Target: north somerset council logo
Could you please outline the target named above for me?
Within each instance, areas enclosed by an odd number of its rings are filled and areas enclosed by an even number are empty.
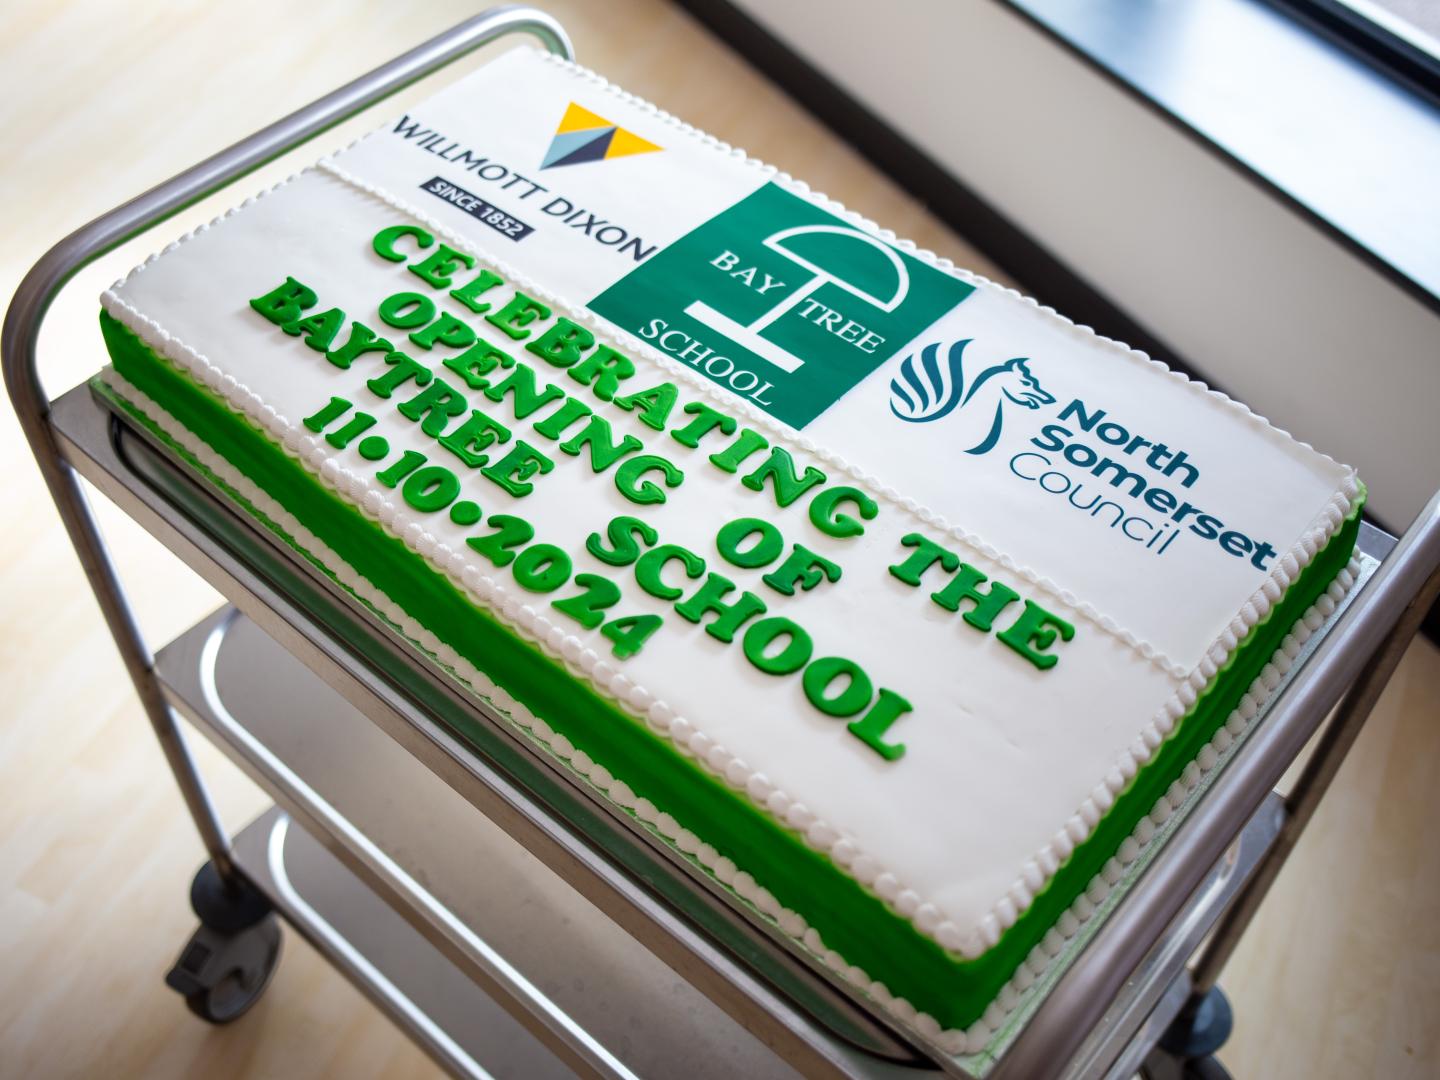
[[[1028,358],[1015,358],[987,368],[967,383],[964,368],[964,352],[973,339],[962,339],[949,345],[943,364],[939,355],[941,343],[935,342],[906,357],[899,365],[899,373],[891,382],[890,411],[903,422],[920,423],[937,421],[960,411],[956,421],[965,433],[960,441],[971,443],[966,453],[980,456],[993,448],[999,439],[1007,403],[1034,410],[1055,401],[1028,369]]]

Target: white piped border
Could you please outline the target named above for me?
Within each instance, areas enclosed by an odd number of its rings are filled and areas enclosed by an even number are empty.
[[[527,628],[521,615],[539,619],[549,649],[600,690],[640,714],[650,727],[768,811],[779,823],[796,831],[923,934],[958,956],[972,960],[994,947],[1152,755],[1255,622],[1259,622],[1291,582],[1289,566],[1297,576],[1348,512],[1349,500],[1337,495],[1222,634],[1194,672],[1157,660],[1157,654],[1090,607],[1088,614],[1058,587],[904,497],[748,405],[737,410],[721,390],[646,346],[638,351],[616,337],[609,324],[565,302],[412,207],[322,161],[323,172],[413,217],[538,299],[568,312],[604,340],[646,360],[732,411],[745,412],[779,442],[787,442],[849,474],[873,493],[931,528],[940,528],[1018,573],[1183,682],[1055,835],[1022,865],[1014,882],[981,919],[969,928],[911,888],[876,857],[701,731],[687,718],[618,671],[586,645],[513,598],[495,599],[499,587],[426,531],[423,524],[335,462],[329,467],[347,478],[346,494],[369,515],[378,518],[482,606],[503,618],[528,640],[543,640]],[[106,309],[156,349],[230,401],[235,409],[265,427],[275,441],[295,451],[297,441],[308,437],[246,387],[130,305],[114,291],[162,256],[292,182],[293,175],[153,255],[101,298]]]
[[[1082,843],[1120,794],[1207,687],[1252,626],[1261,621],[1350,512],[1355,493],[1337,492],[1306,528],[1297,544],[1277,561],[1276,568],[1220,635],[1194,670],[1184,668],[1098,610],[963,528],[955,525],[747,403],[740,402],[631,334],[618,337],[613,326],[587,310],[575,307],[404,200],[353,175],[326,158],[318,167],[422,224],[515,286],[587,327],[598,340],[645,359],[698,394],[762,427],[775,443],[787,444],[849,475],[858,485],[930,528],[949,535],[1031,583],[1180,682],[1175,694],[1155,714],[1089,795],[1049,841],[1026,862],[1009,889],[975,927],[967,930],[884,868],[882,864],[785,793],[774,790],[763,775],[749,793],[779,820],[804,834],[811,845],[826,853],[921,930],[947,949],[973,959],[993,947],[1078,844]],[[696,732],[716,759],[716,772],[733,761],[724,749]],[[672,737],[685,750],[686,726]]]
[[[590,650],[471,567],[412,520],[329,458],[314,470],[387,526],[440,571],[458,579],[471,596],[633,712],[691,756],[741,790],[888,902],[892,909],[949,950],[967,958],[983,954],[1014,923],[1046,881],[1092,829],[1213,678],[1251,627],[1260,621],[1348,515],[1360,488],[1353,471],[1272,573],[1220,635],[1195,670],[1186,670],[1092,607],[991,546],[746,403],[733,398],[628,334],[620,341],[610,325],[554,296],[410,205],[326,160],[320,168],[429,226],[527,292],[560,308],[629,354],[638,355],[783,442],[833,466],[932,529],[943,531],[1049,594],[1181,682],[1180,687],[1056,836],[1025,864],[1014,884],[977,926],[967,932],[884,869],[878,861],[708,737]],[[799,195],[939,269],[979,287],[999,289],[1061,323],[1079,337],[1094,339],[1132,362],[1147,363],[1203,393],[1277,437],[1289,438],[1247,408],[1137,352],[1076,325],[1019,293],[962,270],[814,192],[804,185],[617,89],[593,73],[551,57],[552,61],[723,153],[743,161]],[[107,310],[142,336],[174,339],[112,292],[104,297]],[[223,394],[250,392],[178,342],[208,370],[202,381]],[[283,417],[255,397],[257,423],[290,427]],[[686,834],[668,815],[656,814],[663,835]],[[279,440],[296,452],[297,432],[289,429]],[[218,224],[256,200],[250,199],[211,224]],[[182,362],[161,344],[156,350]]]
[[[733,861],[683,826],[534,714],[409,615],[319,540],[278,502],[145,395],[109,368],[102,375],[108,387],[148,417],[222,482],[230,487],[333,573],[339,581],[511,719],[524,732],[574,769],[618,806],[630,812],[676,846],[802,946],[839,979],[868,996],[898,1020],[949,1054],[982,1052],[1027,991],[1097,911],[1126,870],[1159,835],[1159,829],[1192,795],[1199,783],[1262,710],[1311,637],[1337,609],[1362,572],[1354,558],[1289,632],[1230,716],[1064,914],[1026,958],[981,1017],[966,1030],[947,1029],[831,949],[801,915],[780,905],[773,895]],[[329,486],[345,491],[343,472],[314,437],[304,437],[285,449],[313,471],[312,461],[322,461],[317,475]],[[494,583],[491,598],[519,613],[532,610]],[[383,526],[409,543],[411,537],[380,517]],[[550,639],[526,633],[528,639],[548,646]],[[561,656],[573,671],[579,659]]]

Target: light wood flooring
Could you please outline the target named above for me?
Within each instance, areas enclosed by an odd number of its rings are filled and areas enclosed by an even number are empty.
[[[232,1028],[212,1029],[189,1015],[160,978],[193,927],[185,889],[202,853],[9,410],[0,409],[6,515],[0,543],[0,1077],[414,1077],[432,1075],[430,1063],[293,934],[274,986],[251,1014]],[[471,13],[479,5],[442,0],[418,3],[258,0],[222,5],[183,0],[124,5],[103,0],[12,1],[0,7],[0,212],[4,219],[0,299],[52,242],[96,214]],[[1440,1076],[1440,853],[1431,824],[1440,813],[1440,663],[1432,646],[1416,645],[1225,979],[1241,1019],[1225,1058],[1239,1077]],[[678,11],[659,0],[551,0],[586,62],[640,94],[793,173],[918,242],[996,277],[986,260]],[[320,153],[321,145],[285,161],[79,276],[55,308],[44,339],[46,380],[55,392],[89,375],[102,361],[94,298],[105,285],[162,243]],[[215,605],[218,599],[130,522],[109,510],[103,517],[155,642],[162,642]],[[227,822],[239,826],[264,805],[264,797],[203,743],[195,746]],[[320,141],[328,149],[378,122],[375,114]]]

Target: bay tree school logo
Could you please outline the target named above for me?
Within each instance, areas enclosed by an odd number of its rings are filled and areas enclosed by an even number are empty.
[[[572,101],[562,117],[540,166],[542,170],[659,151],[663,148],[608,120]]]
[[[824,284],[835,285],[882,312],[893,312],[909,293],[909,272],[897,253],[879,240],[857,230],[828,224],[814,224],[783,229],[763,238],[762,245],[794,264],[796,277],[803,281],[783,294],[774,305],[743,325],[699,299],[686,306],[685,313],[772,363],[784,372],[795,372],[805,360],[761,336],[762,331],[810,297]],[[721,268],[736,269],[741,257],[727,251],[719,260]],[[878,345],[875,333],[866,331],[871,341],[862,344]]]
[[[973,339],[963,339],[950,344],[942,363],[939,354],[941,343],[932,343],[901,361],[898,375],[891,382],[890,410],[897,418],[910,423],[934,422],[961,410],[962,442],[972,443],[965,453],[976,455],[987,453],[999,441],[1006,403],[1034,410],[1055,401],[1028,369],[1028,358],[1014,358],[982,370],[967,382],[964,367],[964,352]]]
[[[805,427],[865,377],[883,368],[899,351],[973,293],[975,287],[869,233],[801,195],[769,181],[670,244],[588,302],[590,309],[721,387],[797,430]]]

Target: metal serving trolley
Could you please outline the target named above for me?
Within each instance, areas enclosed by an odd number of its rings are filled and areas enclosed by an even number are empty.
[[[1229,1027],[1214,980],[1322,796],[1440,587],[1440,495],[1400,540],[1362,528],[1362,582],[1308,647],[1268,711],[1180,812],[1018,1007],[986,1053],[949,1058],[873,1012],[783,938],[748,922],[712,882],[649,841],[630,818],[603,805],[359,602],[245,516],[164,447],[122,421],[83,385],[51,401],[37,377],[37,340],[48,306],[79,268],[301,143],[500,36],[524,32],[565,57],[572,49],[560,24],[536,9],[506,6],[474,17],[90,223],[56,245],[26,276],[9,307],[0,340],[6,384],[27,437],[210,858],[191,886],[200,926],[166,979],[197,1013],[216,1023],[235,1019],[261,994],[280,956],[277,915],[296,929],[453,1075],[778,1076],[1040,1078],[1217,1075],[1212,1052]],[[82,477],[123,509],[227,597],[230,604],[151,656],[85,500]],[[231,839],[219,823],[176,717],[184,716],[272,795],[275,805]],[[1317,749],[1286,798],[1272,789],[1322,727]]]

